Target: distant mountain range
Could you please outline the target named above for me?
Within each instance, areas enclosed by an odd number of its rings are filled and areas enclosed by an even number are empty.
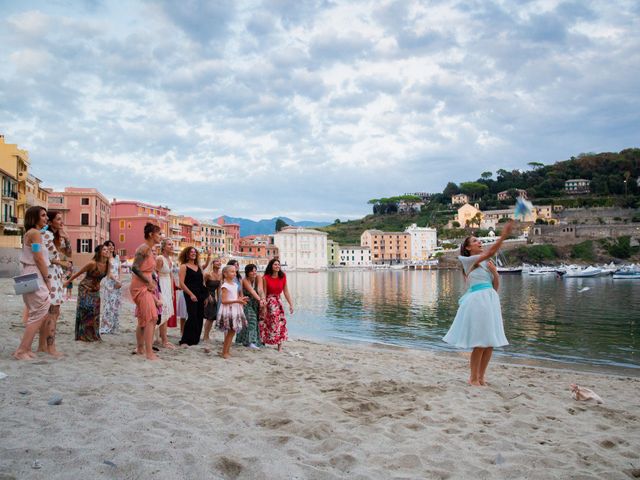
[[[240,225],[240,235],[242,236],[264,234],[271,234],[275,233],[275,225],[278,218],[282,219],[286,223],[291,226],[310,227],[310,228],[327,226],[331,222],[299,221],[298,222],[286,217],[277,217],[255,221],[249,219],[225,216],[223,216],[226,223],[236,223]]]

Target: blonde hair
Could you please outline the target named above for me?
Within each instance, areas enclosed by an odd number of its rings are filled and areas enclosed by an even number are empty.
[[[222,269],[221,274],[223,279],[226,279],[226,272],[233,268],[235,269],[235,266],[233,265],[225,265]],[[235,275],[234,276],[235,278]]]

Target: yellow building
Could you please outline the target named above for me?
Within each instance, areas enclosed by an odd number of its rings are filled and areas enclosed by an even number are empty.
[[[17,198],[15,202],[15,210],[12,216],[16,218],[16,224],[22,226],[24,222],[24,217],[27,207],[27,187],[29,164],[29,157],[27,151],[18,148],[16,144],[9,144],[5,143],[4,135],[0,135],[0,169],[10,178],[16,181],[16,188]]]

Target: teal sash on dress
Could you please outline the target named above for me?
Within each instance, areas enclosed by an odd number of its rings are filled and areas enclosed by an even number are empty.
[[[490,283],[479,283],[469,287],[467,291],[461,296],[458,302],[460,306],[467,298],[470,294],[479,291],[486,289],[490,289],[494,286]]]

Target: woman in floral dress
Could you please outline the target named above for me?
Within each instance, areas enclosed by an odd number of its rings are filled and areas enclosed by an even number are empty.
[[[95,254],[92,260],[65,282],[65,286],[81,275],[85,274],[78,287],[78,295],[76,315],[75,334],[75,340],[91,342],[101,340],[100,335],[100,286],[102,279],[107,276],[111,276],[109,259],[111,255],[107,246],[102,245],[98,245],[95,250]]]
[[[48,275],[51,287],[50,294],[51,303],[48,316],[42,324],[39,339],[39,351],[45,352],[55,357],[59,357],[63,354],[57,351],[55,341],[57,324],[60,314],[60,309],[64,299],[64,269],[68,267],[68,262],[62,258],[62,254],[70,259],[72,253],[69,239],[64,229],[62,213],[50,209],[47,213],[48,220],[46,229],[42,236],[45,250],[49,258]]]
[[[121,304],[121,285],[120,281],[121,263],[115,252],[115,243],[108,239],[103,245],[108,247],[110,258],[110,267],[111,277],[104,280],[101,284],[101,301],[102,309],[100,334],[117,334],[119,325],[119,315]]]
[[[254,264],[248,264],[245,268],[245,277],[242,281],[243,295],[248,298],[248,302],[244,306],[244,313],[248,323],[247,327],[237,333],[235,343],[244,345],[246,347],[257,349],[262,346],[258,324],[260,311],[266,304],[264,297],[262,283],[262,278],[257,272],[257,266]]]
[[[287,334],[286,319],[281,298],[281,294],[283,293],[289,305],[289,313],[293,314],[293,304],[287,287],[286,276],[282,270],[278,259],[274,258],[268,264],[263,277],[263,290],[266,296],[266,309],[259,323],[260,337],[262,342],[266,345],[277,345],[279,351],[281,351],[283,342],[287,340]]]

